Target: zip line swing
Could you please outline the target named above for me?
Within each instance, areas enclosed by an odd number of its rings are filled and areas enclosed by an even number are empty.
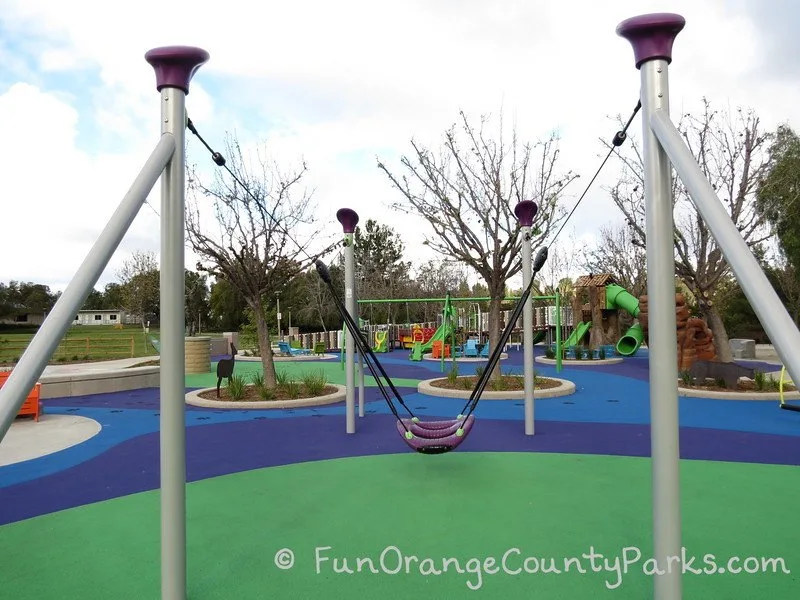
[[[334,288],[327,266],[319,258],[315,262],[316,271],[331,291],[334,302],[353,338],[355,343],[387,404],[397,420],[397,429],[408,446],[421,454],[442,454],[455,449],[464,441],[474,425],[475,419],[473,413],[508,340],[514,325],[519,318],[524,306],[530,295],[535,276],[546,262],[548,251],[546,246],[539,250],[533,264],[531,279],[517,302],[512,315],[501,334],[500,340],[494,349],[485,368],[460,414],[451,420],[422,421],[410,410],[371,348],[361,337],[354,321]],[[378,372],[385,380],[395,398],[408,414],[408,418],[401,417]]]

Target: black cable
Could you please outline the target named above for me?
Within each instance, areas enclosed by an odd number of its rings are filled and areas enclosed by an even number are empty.
[[[192,120],[187,115],[187,127],[201,142],[208,150],[211,153],[212,159],[217,165],[223,167],[256,203],[261,202],[249,189],[231,170],[227,165],[225,159],[221,153],[213,150],[210,146],[198,132]],[[265,212],[282,233],[283,232],[291,242],[295,244],[302,254],[311,262],[315,261],[320,256],[319,254],[313,257],[306,252],[305,247],[299,244],[279,222],[271,213],[265,210]]]
[[[598,176],[606,163],[616,148],[622,145],[627,138],[627,131],[636,115],[641,108],[641,100],[639,100],[636,106],[623,129],[616,133],[612,141],[612,146],[583,192],[565,220],[555,235],[550,241],[550,245],[552,245],[568,222]]]
[[[343,318],[346,326],[350,331],[358,348],[377,383],[379,388],[391,410],[398,420],[401,420],[388,394],[383,386],[380,378],[375,371],[370,359],[374,360],[375,364],[396,397],[412,418],[416,417],[407,406],[388,375],[370,347],[363,340],[361,333],[354,320],[345,307],[333,286],[328,267],[320,260],[315,260],[316,270],[331,292],[335,304]]]
[[[530,295],[534,281],[535,276],[545,264],[548,254],[548,247],[544,246],[539,251],[534,260],[531,278],[517,303],[513,312],[501,334],[500,339],[493,350],[488,362],[481,376],[463,409],[461,416],[465,419],[474,411],[489,380],[490,375],[500,358],[503,348],[508,340],[514,325],[517,321]]]

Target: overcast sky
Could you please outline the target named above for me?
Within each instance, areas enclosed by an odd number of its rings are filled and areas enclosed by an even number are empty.
[[[717,105],[753,107],[768,128],[783,122],[796,126],[800,94],[797,26],[800,9],[792,0],[662,0],[561,0],[545,1],[409,0],[389,3],[353,0],[288,2],[145,0],[124,5],[91,0],[0,0],[0,159],[3,226],[0,230],[0,281],[21,280],[49,284],[53,290],[64,290],[159,138],[159,101],[153,72],[142,56],[152,47],[176,44],[199,45],[212,55],[194,78],[186,106],[203,137],[221,149],[225,132],[235,132],[244,144],[266,143],[287,169],[304,158],[309,168],[306,185],[313,188],[317,214],[332,237],[342,233],[334,213],[343,206],[356,209],[363,222],[370,218],[394,227],[405,243],[409,260],[429,258],[420,242],[427,223],[389,210],[390,203],[401,198],[375,166],[378,157],[396,171],[413,138],[435,148],[462,109],[472,117],[503,110],[525,140],[534,141],[556,130],[561,137],[561,168],[584,176],[570,188],[573,202],[600,163],[600,137],[610,139],[616,130],[613,115],[630,113],[638,98],[639,76],[629,44],[614,32],[620,20],[647,12],[678,12],[688,23],[676,41],[670,75],[673,116],[697,107],[704,95]],[[619,214],[600,186],[615,179],[610,167],[581,205],[560,244],[591,239],[601,224],[619,221]],[[154,211],[145,205],[96,287],[115,280],[123,261],[135,250],[159,250],[159,221]],[[189,160],[211,170],[206,152],[192,135],[188,137]],[[187,250],[186,266],[193,268],[197,259]],[[159,207],[158,185],[149,202]],[[637,118],[632,130],[638,137],[642,122]]]

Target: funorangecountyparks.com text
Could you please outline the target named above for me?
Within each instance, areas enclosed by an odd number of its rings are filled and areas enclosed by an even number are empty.
[[[605,574],[604,583],[609,590],[622,587],[626,575],[639,571],[648,577],[677,571],[687,575],[748,574],[766,573],[790,575],[791,571],[783,558],[749,556],[745,557],[736,556],[723,558],[711,553],[696,555],[683,548],[680,556],[668,557],[661,565],[654,558],[647,558],[638,547],[623,547],[617,553],[603,554],[590,547],[588,552],[569,557],[544,557],[517,547],[512,547],[499,554],[481,557],[425,556],[406,551],[394,545],[388,545],[378,551],[357,556],[338,554],[333,546],[316,546],[313,551],[313,560],[307,565],[297,565],[294,552],[286,547],[276,552],[274,562],[279,569],[312,568],[315,574],[329,574],[350,576],[361,575],[404,575],[430,577],[458,574],[463,576],[464,585],[471,590],[480,590],[492,577],[508,577]]]

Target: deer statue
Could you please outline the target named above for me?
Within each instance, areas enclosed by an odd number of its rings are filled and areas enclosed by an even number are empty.
[[[220,395],[220,386],[223,378],[226,378],[230,385],[230,380],[233,373],[235,358],[237,351],[236,347],[231,342],[230,346],[231,350],[231,358],[219,359],[217,366],[217,375],[218,379],[216,393],[218,399]]]

